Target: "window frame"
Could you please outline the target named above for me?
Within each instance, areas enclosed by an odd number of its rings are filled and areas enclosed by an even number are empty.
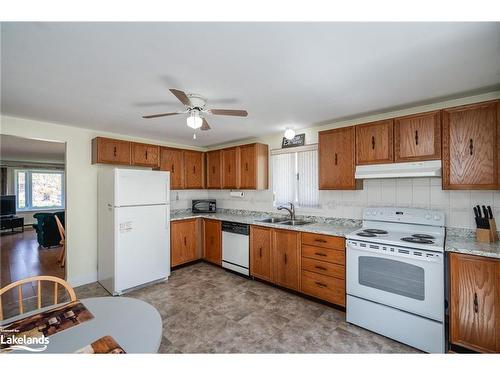
[[[271,165],[275,166],[272,160],[272,156],[283,154],[294,154],[294,164],[295,168],[294,173],[294,198],[292,203],[298,208],[308,209],[310,210],[319,209],[320,207],[319,195],[315,206],[301,205],[298,199],[299,195],[299,181],[300,177],[298,169],[298,154],[301,152],[314,151],[318,153],[319,152],[318,143],[290,148],[284,148],[271,150],[270,154],[271,156]],[[274,167],[273,169],[273,182],[272,186],[273,198],[273,207],[278,207],[281,203],[277,203],[275,193],[274,178]],[[320,185],[316,184],[315,188],[319,191],[319,186]],[[317,164],[316,169],[319,174],[319,167]],[[319,161],[319,154],[318,156],[318,163]]]
[[[16,197],[16,211],[19,212],[42,211],[46,210],[48,211],[52,210],[65,209],[65,170],[49,169],[41,169],[19,168],[14,168],[14,190]],[[61,175],[61,206],[45,206],[41,207],[37,206],[33,207],[32,184],[32,173],[54,174]],[[25,172],[25,207],[20,209],[19,205],[18,182],[18,176],[19,172]]]

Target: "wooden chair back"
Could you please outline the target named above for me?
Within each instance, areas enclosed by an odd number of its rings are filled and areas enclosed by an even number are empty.
[[[0,321],[3,320],[3,316],[2,295],[8,291],[12,289],[17,287],[18,292],[18,296],[19,314],[24,314],[23,292],[22,287],[26,284],[34,282],[37,282],[37,307],[39,310],[42,306],[42,294],[41,281],[48,281],[54,283],[53,297],[54,305],[58,303],[58,286],[61,285],[64,287],[71,301],[76,301],[76,295],[72,287],[64,280],[57,277],[51,276],[34,276],[17,281],[6,286],[0,289]]]
[[[60,220],[57,216],[58,215],[54,215],[55,220],[58,228],[61,239],[61,244],[63,244],[65,240],[65,230]]]

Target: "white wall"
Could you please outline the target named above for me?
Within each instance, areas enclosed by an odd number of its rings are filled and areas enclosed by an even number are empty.
[[[67,243],[67,273],[69,282],[75,286],[85,284],[96,280],[97,266],[97,170],[102,167],[91,164],[91,139],[98,135],[114,137],[124,139],[133,139],[130,137],[116,134],[102,133],[96,131],[50,123],[11,117],[3,116],[0,119],[0,134],[3,134],[42,140],[66,142],[66,187],[67,191],[66,202],[67,213],[66,217]],[[196,149],[195,147],[185,146],[159,142],[155,140],[133,138],[138,141]]]
[[[362,209],[368,206],[389,206],[396,205],[408,207],[431,208],[443,210],[446,214],[446,220],[447,226],[466,228],[475,228],[472,206],[478,204],[490,205],[494,208],[496,216],[500,216],[500,191],[442,191],[440,178],[420,178],[410,179],[397,179],[365,180],[363,190],[353,191],[320,191],[320,209],[298,209],[297,214],[308,214],[332,217],[337,217],[361,219]],[[297,134],[306,133],[306,144],[317,143],[319,130],[331,129],[400,116],[500,98],[500,91],[442,102],[369,116],[327,124],[319,127],[296,130]],[[209,191],[209,197],[217,200],[218,207],[262,211],[273,211],[277,212],[272,203],[273,198],[272,189],[272,165],[270,165],[270,189],[266,191],[245,191],[245,198],[233,198],[229,196],[229,191]],[[210,148],[215,149],[254,141],[268,144],[270,149],[276,149],[281,147],[282,133],[274,135]]]

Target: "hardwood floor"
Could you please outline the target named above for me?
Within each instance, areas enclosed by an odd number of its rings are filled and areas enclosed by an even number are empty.
[[[32,276],[43,275],[50,275],[65,279],[65,268],[60,267],[60,265],[57,261],[61,251],[61,247],[52,247],[49,249],[39,247],[36,237],[36,232],[30,228],[25,228],[24,233],[8,234],[8,233],[0,235],[0,287],[3,287],[15,281]],[[25,285],[23,288],[23,297],[27,299],[36,296],[35,285]],[[17,291],[12,290],[3,296],[3,304],[12,303],[17,300]],[[49,292],[43,291],[45,295]],[[47,284],[47,288],[51,287]]]

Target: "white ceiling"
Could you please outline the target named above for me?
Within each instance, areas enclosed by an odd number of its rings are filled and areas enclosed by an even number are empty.
[[[48,163],[61,164],[65,163],[65,145],[64,143],[30,139],[7,135],[0,135],[0,160],[5,161],[33,162]]]
[[[2,23],[2,112],[6,114],[167,141],[206,146],[278,132],[289,126],[300,128],[332,120],[391,109],[472,92],[488,91],[500,84],[500,23],[45,23]],[[140,115],[182,110],[182,106],[167,88],[175,88],[204,95],[213,108],[248,109],[248,118],[213,116],[207,119],[214,130],[200,133],[197,140],[192,140],[192,133],[181,116],[143,120]]]

